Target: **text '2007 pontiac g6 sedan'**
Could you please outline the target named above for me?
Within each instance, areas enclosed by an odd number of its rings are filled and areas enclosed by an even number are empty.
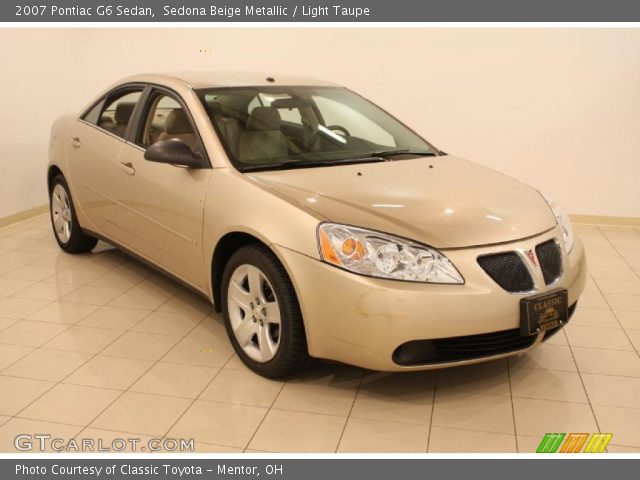
[[[446,367],[488,360],[524,352],[549,338],[567,323],[584,288],[586,272],[584,250],[567,217],[536,190],[502,174],[442,152],[380,108],[350,90],[329,83],[299,78],[215,73],[175,75],[141,75],[125,79],[92,101],[80,115],[63,116],[52,127],[48,173],[52,225],[60,248],[69,253],[89,252],[101,238],[158,268],[207,297],[222,314],[230,340],[240,359],[251,369],[267,377],[281,377],[300,371],[314,356],[387,372]]]

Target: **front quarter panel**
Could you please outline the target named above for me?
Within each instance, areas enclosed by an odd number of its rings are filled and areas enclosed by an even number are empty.
[[[267,245],[277,245],[319,260],[316,236],[317,225],[325,219],[310,211],[303,209],[285,197],[262,187],[258,182],[232,168],[213,168],[205,206],[203,240],[205,255],[211,265],[215,248],[222,237],[229,233],[240,232],[254,236]],[[213,292],[212,285],[209,293]]]

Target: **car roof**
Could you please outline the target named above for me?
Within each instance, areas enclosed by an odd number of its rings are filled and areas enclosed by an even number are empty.
[[[175,72],[151,74],[144,74],[131,76],[122,80],[118,84],[139,82],[159,84],[169,87],[186,86],[196,89],[204,88],[227,87],[258,86],[337,86],[336,84],[326,81],[300,76],[284,75],[272,73],[225,72],[211,71],[195,71],[193,72]]]

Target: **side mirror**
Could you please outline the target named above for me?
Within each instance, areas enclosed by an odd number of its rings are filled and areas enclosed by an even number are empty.
[[[157,142],[148,147],[144,154],[144,158],[149,161],[174,165],[192,168],[202,168],[202,154],[193,151],[183,140],[175,138]]]

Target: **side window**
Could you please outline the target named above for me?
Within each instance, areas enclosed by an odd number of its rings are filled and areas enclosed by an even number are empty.
[[[257,107],[263,106],[262,102],[259,96],[255,95],[249,103],[247,109],[248,107],[248,114],[249,114]]]
[[[128,125],[131,119],[133,111],[141,95],[142,89],[133,91],[129,90],[123,92],[119,92],[107,98],[104,109],[103,109],[96,125],[120,137],[124,137]]]
[[[198,142],[196,134],[186,111],[176,99],[164,93],[158,93],[151,97],[146,117],[143,121],[143,127],[140,132],[137,144],[145,148],[159,141],[177,138],[182,140],[193,150],[195,150]]]
[[[300,110],[294,107],[286,107],[276,106],[279,104],[274,102],[285,100],[292,100],[291,96],[284,94],[270,94],[260,93],[259,98],[260,102],[252,108],[252,104],[249,105],[249,113],[256,106],[275,106],[278,110],[280,116],[283,121],[300,125],[302,124],[302,118]],[[253,99],[256,100],[258,96]]]
[[[295,108],[277,108],[283,121],[300,125],[302,124],[302,119],[301,114],[299,109]]]

